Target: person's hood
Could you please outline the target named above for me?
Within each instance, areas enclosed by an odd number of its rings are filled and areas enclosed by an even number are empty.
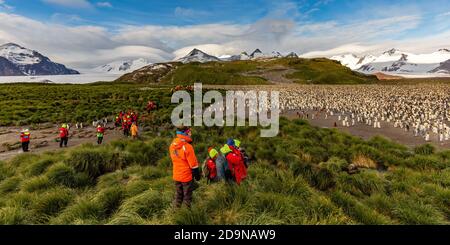
[[[172,144],[175,149],[181,149],[185,144],[189,143],[193,142],[192,141],[191,137],[185,135],[177,134],[177,138],[174,139],[172,143]]]
[[[232,152],[232,151],[229,145],[225,144],[220,150],[221,153],[225,155],[230,152]]]

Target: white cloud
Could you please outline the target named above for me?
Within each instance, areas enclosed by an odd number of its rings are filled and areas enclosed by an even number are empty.
[[[74,23],[85,22],[85,20],[79,16],[77,15],[72,14],[54,13],[50,18],[51,21],[55,23]]]
[[[196,10],[188,8],[178,7],[177,6],[174,10],[174,12],[175,16],[188,18],[192,18],[205,16],[209,14],[207,11]]]
[[[66,7],[75,8],[91,8],[92,6],[90,2],[86,0],[41,0],[44,2],[50,4],[58,5]]]
[[[323,56],[331,56],[337,54],[351,52],[359,54],[363,53],[380,52],[393,47],[399,48],[409,52],[426,52],[449,46],[450,31],[426,37],[406,40],[399,40],[392,37],[417,27],[421,20],[419,15],[400,16],[362,21],[357,21],[347,24],[342,24],[335,21],[300,24],[284,19],[263,19],[251,24],[237,24],[223,23],[181,26],[159,26],[155,25],[139,26],[124,26],[112,30],[94,25],[65,25],[57,18],[72,18],[73,22],[86,23],[77,16],[54,16],[54,21],[46,22],[38,21],[19,15],[4,13],[0,13],[0,43],[13,42],[38,51],[56,61],[77,69],[94,67],[120,59],[126,59],[143,57],[148,58],[153,62],[167,61],[184,55],[194,48],[198,48],[213,55],[219,56],[225,54],[237,54],[243,51],[251,52],[258,47],[264,52],[270,52],[275,50],[285,53],[293,51],[308,57]]]
[[[326,50],[316,51],[314,51],[302,54],[301,56],[306,58],[315,57],[328,57],[339,54],[351,53],[356,54],[368,53],[375,50],[380,49],[380,46],[376,45],[365,45],[358,43],[351,43],[353,44],[348,44],[344,45],[334,48]]]
[[[111,8],[113,7],[111,3],[109,2],[97,2],[96,5],[100,7]]]
[[[334,1],[332,0],[319,0],[313,5],[316,7],[323,5],[326,5]]]
[[[13,7],[7,4],[5,0],[0,0],[0,10],[2,10],[9,11],[14,9]]]

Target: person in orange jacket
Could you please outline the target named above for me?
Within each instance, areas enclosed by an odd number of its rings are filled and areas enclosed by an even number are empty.
[[[30,137],[31,137],[30,133],[28,129],[24,129],[26,130],[22,130],[20,134],[20,139],[22,146],[23,152],[27,152],[29,151]]]
[[[133,139],[137,139],[138,137],[138,127],[136,123],[137,122],[133,122],[131,126],[131,135]]]
[[[176,195],[174,203],[176,207],[181,207],[183,201],[187,207],[190,207],[195,184],[194,180],[200,180],[200,174],[199,165],[192,145],[191,130],[189,127],[179,127],[176,132],[177,135],[169,147],[169,151],[173,166],[173,180],[175,181],[176,191]]]

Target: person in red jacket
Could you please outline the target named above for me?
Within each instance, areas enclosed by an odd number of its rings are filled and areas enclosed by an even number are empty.
[[[211,146],[208,150],[208,158],[207,158],[204,166],[203,167],[204,174],[208,181],[209,182],[214,182],[218,181],[218,176],[217,171],[216,160],[219,154],[217,150],[212,147]]]
[[[28,129],[24,129],[26,130],[22,130],[20,135],[20,139],[22,146],[23,152],[28,152],[29,150],[28,151],[30,141],[30,137],[31,137],[30,133]]]
[[[235,155],[239,156],[239,162],[238,166],[236,170],[238,172],[237,176],[238,174],[240,181],[244,180],[247,176],[247,167],[245,163],[245,159],[242,153],[235,145],[231,145],[230,148],[233,152]]]
[[[231,171],[231,175],[233,176],[233,180],[239,185],[246,177],[247,173],[242,155],[240,153],[234,146],[234,140],[230,139],[232,140],[228,140],[227,144],[224,145],[220,150],[225,157],[227,161],[229,170]]]
[[[128,135],[130,132],[131,126],[133,122],[133,117],[130,115],[128,115],[127,118],[128,131]]]
[[[146,108],[147,111],[150,112],[155,109],[156,109],[156,103],[152,101],[148,101]]]
[[[60,144],[60,148],[64,147],[63,146],[67,147],[69,135],[69,133],[68,129],[67,124],[63,124],[59,130]]]
[[[123,134],[128,137],[130,133],[130,128],[128,123],[129,117],[129,116],[124,115],[122,120],[122,124]]]
[[[97,128],[97,140],[98,138],[97,142],[99,145],[102,144],[103,139],[104,137],[105,129],[102,125],[98,125]]]

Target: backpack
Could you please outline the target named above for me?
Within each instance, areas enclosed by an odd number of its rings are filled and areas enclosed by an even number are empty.
[[[225,178],[225,180],[230,181],[228,180],[232,180],[234,179],[231,169],[230,169],[228,161],[226,157],[229,153],[222,155],[224,160]]]
[[[207,166],[207,162],[209,158],[207,158],[207,160],[206,158],[202,164],[202,172],[203,176],[207,178],[208,179],[209,179],[210,173],[210,172]]]

